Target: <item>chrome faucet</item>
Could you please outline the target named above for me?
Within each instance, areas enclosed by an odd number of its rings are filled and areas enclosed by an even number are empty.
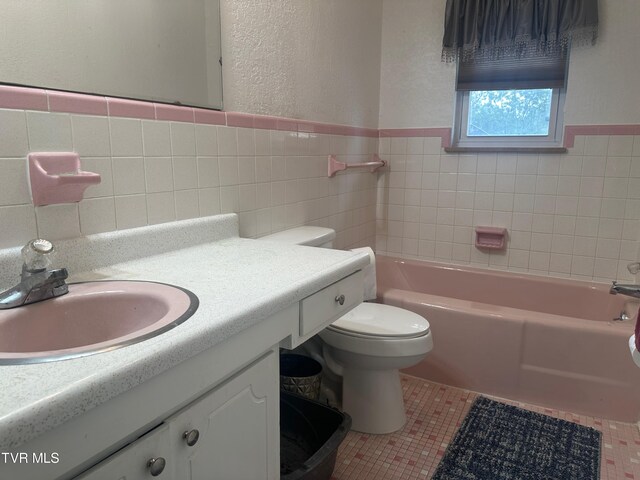
[[[619,284],[615,281],[613,281],[609,293],[612,294],[619,294],[628,296],[636,298],[640,298],[640,285],[623,284]]]
[[[24,263],[22,267],[21,280],[17,285],[5,291],[0,293],[0,309],[10,309],[60,296],[68,293],[68,287],[65,281],[69,275],[65,268],[55,269],[49,269],[52,263],[51,254],[55,251],[52,243],[43,239],[35,239],[26,244],[21,251]]]

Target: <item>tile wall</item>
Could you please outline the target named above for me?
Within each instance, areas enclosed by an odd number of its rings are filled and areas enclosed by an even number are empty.
[[[389,170],[378,177],[376,244],[378,253],[522,272],[608,282],[614,279],[633,280],[626,268],[627,263],[639,260],[640,232],[640,137],[631,135],[577,135],[567,154],[452,154],[443,152],[440,137],[380,138],[379,155],[390,162]],[[505,252],[484,252],[474,248],[474,225],[502,226],[508,228],[510,238]]]
[[[63,113],[8,108],[0,111],[0,248],[18,246],[37,236],[53,240],[227,212],[239,212],[242,237],[256,237],[297,225],[312,224],[333,227],[337,232],[336,245],[340,248],[374,244],[376,177],[366,172],[343,173],[332,179],[326,178],[327,154],[335,154],[348,162],[367,161],[377,149],[377,138],[233,127],[195,123]],[[26,172],[26,154],[37,151],[77,151],[80,155],[83,169],[100,173],[103,183],[89,188],[81,203],[32,207]]]

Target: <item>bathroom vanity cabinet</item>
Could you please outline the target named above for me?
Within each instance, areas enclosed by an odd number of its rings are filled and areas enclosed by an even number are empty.
[[[279,347],[294,348],[363,301],[362,272],[357,271],[285,307],[280,311],[192,357],[22,445],[16,450],[30,452],[56,452],[61,460],[56,464],[0,465],[0,478],[39,480],[139,480],[151,478],[185,480],[220,478],[225,480],[274,479],[280,478],[279,434]]]
[[[78,477],[79,480],[104,480],[108,479],[141,480],[153,477],[187,480],[277,478],[279,474],[279,462],[271,453],[279,444],[277,419],[279,406],[278,385],[274,380],[278,369],[278,353],[275,348],[228,380],[167,419],[160,425]]]

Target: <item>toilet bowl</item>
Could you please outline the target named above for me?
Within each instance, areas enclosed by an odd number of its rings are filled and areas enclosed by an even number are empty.
[[[352,418],[352,429],[366,433],[379,434],[391,433],[403,427],[406,420],[399,369],[410,367],[421,361],[433,347],[433,340],[428,321],[416,313],[396,307],[374,303],[362,303],[340,318],[318,334],[323,343],[322,350],[326,366],[342,378],[342,407]],[[306,226],[277,233],[261,238],[268,241],[331,248],[335,233],[332,229]]]
[[[382,304],[362,303],[318,334],[324,342],[323,352],[327,365],[343,376],[343,390],[342,405],[344,410],[352,416],[354,430],[377,434],[389,433],[401,429],[406,421],[402,389],[398,370],[412,366],[420,362],[434,346],[428,322],[422,317],[412,312],[399,308]]]

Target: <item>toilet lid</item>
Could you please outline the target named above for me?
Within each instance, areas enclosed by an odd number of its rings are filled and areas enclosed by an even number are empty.
[[[395,337],[410,338],[422,336],[428,333],[430,327],[428,321],[416,313],[400,308],[382,304],[370,303],[362,303],[333,323],[329,328],[347,333],[378,337]]]

